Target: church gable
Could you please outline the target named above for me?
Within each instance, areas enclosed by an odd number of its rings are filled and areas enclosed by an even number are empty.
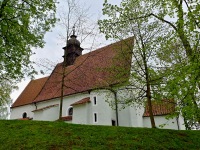
[[[34,101],[35,98],[41,90],[48,78],[49,77],[46,77],[38,79],[34,80],[31,80],[24,90],[23,91],[19,96],[15,102],[13,103],[11,108],[12,108],[25,105],[30,104]]]

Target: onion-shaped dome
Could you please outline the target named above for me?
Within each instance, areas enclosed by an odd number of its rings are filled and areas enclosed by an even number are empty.
[[[78,36],[74,35],[71,35],[69,40],[67,42],[67,46],[71,45],[75,45],[80,46],[80,42],[75,38]]]

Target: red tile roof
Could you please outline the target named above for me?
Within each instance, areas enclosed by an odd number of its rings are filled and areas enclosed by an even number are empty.
[[[83,104],[90,102],[91,102],[90,99],[90,97],[86,97],[86,98],[80,100],[72,104],[71,105],[71,106]]]
[[[31,104],[41,90],[45,82],[47,81],[48,77],[44,77],[44,78],[37,79],[35,80],[31,80],[24,90],[23,91],[19,96],[15,102],[13,103],[11,108],[12,108],[28,104]]]
[[[99,87],[104,87],[109,85],[118,83],[124,80],[126,80],[129,75],[130,67],[131,63],[131,53],[133,46],[133,38],[128,38],[130,39],[120,41],[102,48],[96,50],[86,54],[79,56],[76,60],[74,64],[65,68],[65,79],[64,96],[70,95],[83,92]],[[55,68],[46,82],[42,89],[38,95],[33,102],[38,102],[60,97],[61,93],[61,87],[63,63],[59,63]],[[120,66],[124,69],[129,69],[124,73],[118,73],[119,70],[116,68]],[[120,81],[112,77],[116,75],[121,75]],[[114,71],[106,71],[107,67],[108,68],[112,66]],[[124,56],[117,57],[119,54]],[[124,55],[127,54],[129,55]]]
[[[25,118],[19,118],[16,120],[32,120],[34,118],[30,118],[29,117]]]
[[[67,116],[60,118],[64,121],[71,121],[72,120],[72,116]]]
[[[58,106],[60,104],[54,104],[52,105],[51,105],[38,109],[31,111],[33,112],[40,111],[50,108]]]
[[[166,115],[174,112],[175,110],[175,104],[171,101],[163,100],[162,102],[160,101],[152,101],[152,105],[153,115],[155,116]],[[149,107],[146,105],[144,114],[143,115],[144,117],[148,117],[150,116],[149,111]]]

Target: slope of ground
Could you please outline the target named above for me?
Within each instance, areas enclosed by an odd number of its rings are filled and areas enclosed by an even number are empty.
[[[0,149],[5,150],[15,149],[16,150],[20,149],[27,150],[32,149],[41,150],[80,149],[114,149],[139,149],[143,150],[148,149],[169,149],[174,150],[181,149],[200,149],[200,131],[180,131],[159,129],[137,128],[120,127],[100,126],[79,125],[69,124],[61,122],[27,121],[10,120],[8,121],[4,120],[0,120]]]

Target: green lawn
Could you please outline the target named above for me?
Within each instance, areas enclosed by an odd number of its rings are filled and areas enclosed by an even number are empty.
[[[0,122],[0,149],[5,150],[18,150],[20,149],[25,150],[34,149],[39,150],[43,150],[78,149],[105,149],[103,150],[111,149],[115,150],[116,149],[140,149],[142,150],[147,149],[151,150],[160,149],[171,149],[169,150],[186,149],[190,150],[195,149],[200,149],[200,131],[183,131],[169,130],[159,129],[137,128],[120,127],[102,126],[77,125],[60,122],[50,122],[28,121],[8,120],[10,121],[2,120]]]

